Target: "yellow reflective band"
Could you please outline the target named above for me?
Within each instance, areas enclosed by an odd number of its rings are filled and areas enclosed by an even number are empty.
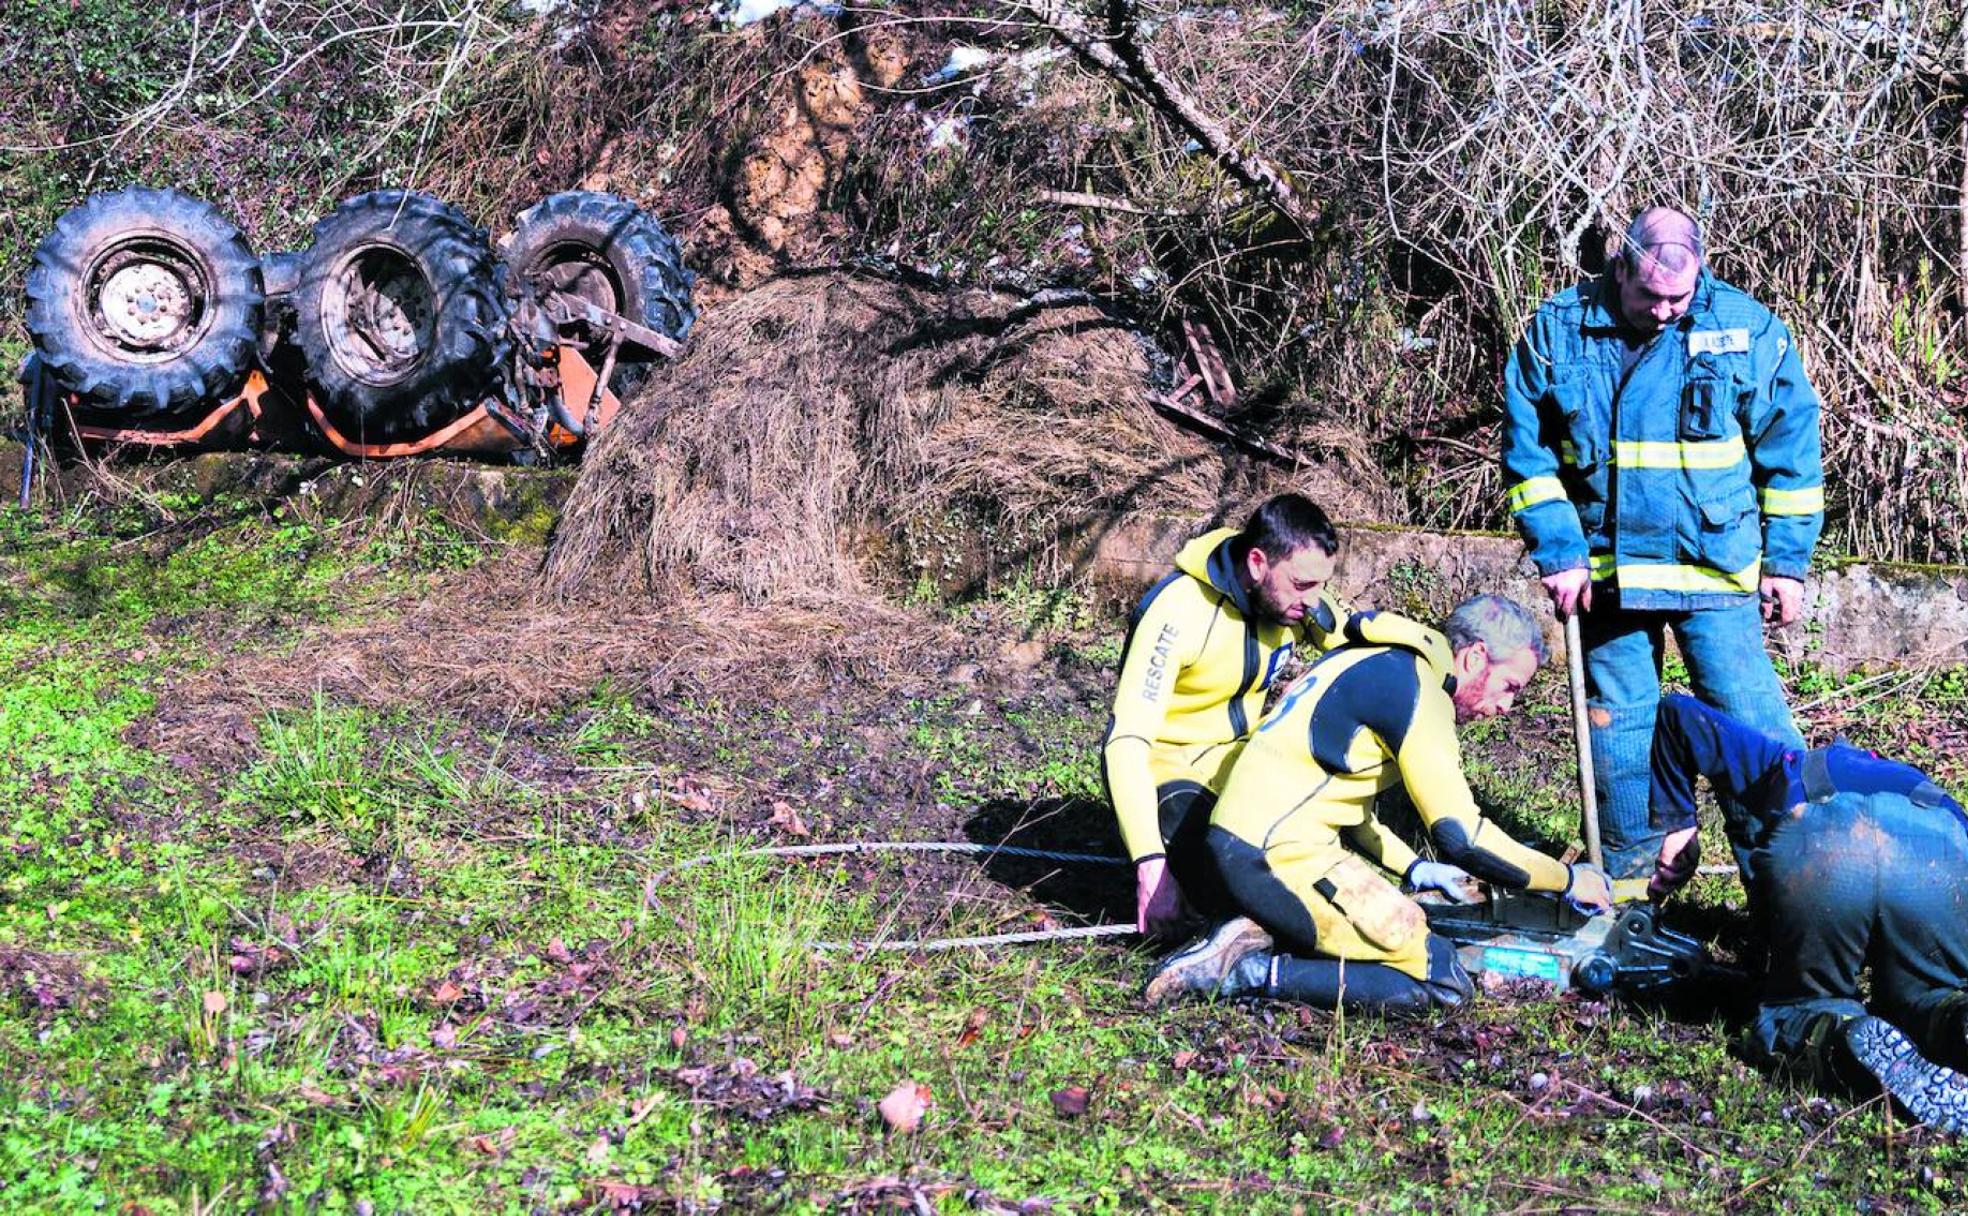
[[[1746,459],[1746,449],[1741,436],[1724,440],[1700,442],[1690,441],[1616,441],[1615,457],[1617,465],[1628,468],[1684,469],[1719,469],[1732,467]]]
[[[1561,462],[1568,466],[1577,467],[1579,463],[1576,448],[1570,440],[1563,440],[1560,446],[1560,454]]]
[[[1616,568],[1616,559],[1613,554],[1605,553],[1597,553],[1589,555],[1590,577],[1595,581],[1601,581],[1611,578]]]
[[[1507,510],[1514,514],[1544,502],[1565,500],[1566,495],[1563,485],[1555,476],[1541,476],[1527,479],[1510,488],[1507,494]]]
[[[1752,592],[1758,589],[1761,564],[1760,557],[1740,571],[1728,572],[1694,564],[1619,565],[1616,570],[1617,580],[1622,590],[1654,590],[1693,593],[1719,593]]]
[[[1801,489],[1789,490],[1766,488],[1761,491],[1761,506],[1764,513],[1770,515],[1812,515],[1824,511],[1825,501],[1823,485]]]

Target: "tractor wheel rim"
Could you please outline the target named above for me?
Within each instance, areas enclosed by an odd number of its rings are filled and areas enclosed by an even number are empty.
[[[542,276],[550,289],[579,297],[607,311],[622,312],[625,304],[625,293],[613,269],[599,252],[580,244],[566,244],[548,249]]]
[[[395,248],[373,248],[350,255],[330,278],[322,308],[329,320],[330,347],[339,362],[358,377],[371,382],[389,382],[403,378],[420,364],[434,345],[438,301],[428,278],[412,258]]]
[[[212,312],[210,285],[197,260],[170,242],[151,237],[138,237],[113,245],[94,261],[87,276],[90,330],[96,341],[125,361],[160,362],[176,357],[195,343],[209,327]]]

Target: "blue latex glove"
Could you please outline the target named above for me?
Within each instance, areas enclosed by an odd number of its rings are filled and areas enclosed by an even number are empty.
[[[1569,905],[1582,914],[1590,916],[1609,910],[1612,905],[1612,889],[1610,880],[1603,870],[1588,863],[1572,863],[1568,868],[1570,877],[1563,897]]]
[[[1464,904],[1478,902],[1480,897],[1474,889],[1474,879],[1466,872],[1453,864],[1417,860],[1408,870],[1404,880],[1414,891],[1434,890],[1448,897],[1452,902]]]

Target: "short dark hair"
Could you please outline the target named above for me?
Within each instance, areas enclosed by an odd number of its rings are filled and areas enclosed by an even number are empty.
[[[1540,665],[1549,660],[1549,653],[1536,617],[1518,601],[1500,595],[1482,594],[1465,600],[1454,608],[1446,620],[1443,629],[1453,652],[1481,641],[1494,661],[1505,662],[1521,650],[1530,649]]]
[[[1313,544],[1329,556],[1336,556],[1340,545],[1337,531],[1325,512],[1305,496],[1297,493],[1286,493],[1275,496],[1258,507],[1232,542],[1232,556],[1241,565],[1252,549],[1262,549],[1269,558],[1279,559]]]

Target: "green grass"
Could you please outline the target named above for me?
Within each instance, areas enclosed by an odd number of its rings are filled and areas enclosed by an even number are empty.
[[[1963,1202],[1959,1148],[1769,1082],[1732,1056],[1727,1023],[1567,999],[1501,1001],[1417,1025],[1333,1017],[1280,1005],[1137,1006],[1150,956],[1120,945],[1057,945],[937,954],[814,952],[812,943],[989,932],[1031,923],[1024,898],[943,899],[960,870],[894,858],[794,861],[738,856],[760,827],[734,804],[705,810],[677,792],[691,774],[799,799],[818,837],[860,834],[858,816],[921,772],[924,802],[1096,801],[1103,706],[1094,699],[932,692],[863,709],[674,698],[656,705],[613,685],[538,721],[489,723],[317,698],[258,716],[255,739],[234,763],[192,767],[133,742],[167,681],[225,659],[205,644],[246,616],[260,631],[226,646],[287,646],[294,627],[351,610],[382,614],[410,571],[334,530],[243,518],[193,544],[149,547],[71,519],[48,528],[13,520],[0,583],[14,608],[0,625],[0,796],[0,1181],[8,1211],[354,1212],[604,1211],[631,1198],[653,1208],[813,1211],[919,1202],[933,1210],[1200,1211],[1626,1209],[1954,1210]],[[1569,833],[1568,728],[1555,682],[1512,725],[1486,724],[1465,738],[1478,799],[1526,836]],[[914,1133],[886,1132],[875,1105],[904,1081],[927,1087],[932,1105]],[[1947,673],[1922,689],[1923,705],[1959,707],[1964,680]],[[1740,893],[1710,882],[1698,897],[1711,910]],[[1084,1113],[1061,1113],[1054,1095],[1085,1089]]]

